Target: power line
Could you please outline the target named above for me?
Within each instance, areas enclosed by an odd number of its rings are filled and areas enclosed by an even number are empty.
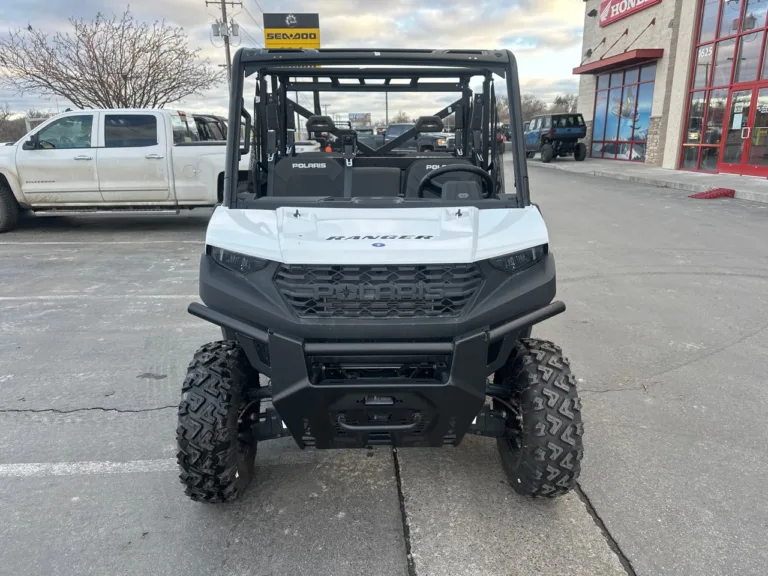
[[[259,41],[252,37],[242,25],[240,25],[240,32],[245,34],[248,38],[250,38],[252,42],[261,47],[263,47]]]
[[[228,82],[231,83],[231,66],[230,43],[230,27],[226,12],[226,5],[230,4],[233,8],[238,5],[242,6],[242,2],[230,0],[206,0],[206,9],[209,4],[219,5],[221,10],[221,22],[224,28],[222,35],[224,39],[224,44],[227,70]]]
[[[256,5],[262,13],[263,14],[264,12],[259,3],[258,0],[254,0],[254,1]]]
[[[263,28],[258,22],[256,19],[250,12],[245,5],[242,5],[243,10],[245,11],[257,27],[263,32],[264,32]]]

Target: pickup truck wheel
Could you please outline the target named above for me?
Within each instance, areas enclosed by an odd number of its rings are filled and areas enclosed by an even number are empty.
[[[554,150],[551,144],[543,144],[540,149],[541,159],[542,163],[550,163],[554,156]]]
[[[429,152],[434,151],[434,148],[431,146],[421,146],[419,150],[419,152]]]
[[[574,150],[574,159],[577,161],[583,161],[586,157],[587,153],[586,146],[584,143],[576,143]]]
[[[0,233],[6,232],[15,228],[18,222],[21,212],[20,208],[10,187],[5,182],[0,182]]]

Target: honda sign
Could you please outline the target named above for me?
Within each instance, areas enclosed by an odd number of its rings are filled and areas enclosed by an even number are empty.
[[[599,15],[599,22],[601,27],[606,26],[625,17],[660,3],[663,0],[601,0]]]

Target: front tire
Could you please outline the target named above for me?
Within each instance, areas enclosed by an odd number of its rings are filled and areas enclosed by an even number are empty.
[[[238,343],[233,341],[219,341],[202,346],[195,354],[189,366],[182,390],[182,398],[178,412],[177,444],[179,449],[177,459],[180,469],[180,480],[185,486],[185,493],[194,501],[213,503],[232,501],[241,494],[253,477],[256,442],[248,436],[240,420],[246,405],[246,389],[258,386],[259,376],[251,367]]]
[[[568,360],[564,357],[560,348],[548,341],[526,338],[521,340],[505,365],[494,377],[494,382],[510,392],[506,401],[518,414],[511,413],[501,402],[495,401],[495,407],[507,411],[507,436],[496,439],[504,470],[513,489],[523,496],[551,498],[568,493],[575,485],[580,473],[580,465],[583,455],[583,426],[580,412],[581,404],[576,387],[576,379],[571,373]]]
[[[0,182],[0,233],[7,232],[15,228],[20,218],[21,210],[15,197],[9,185],[4,182]]]

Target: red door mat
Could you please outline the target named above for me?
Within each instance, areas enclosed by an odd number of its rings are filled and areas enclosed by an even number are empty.
[[[729,198],[733,198],[735,194],[735,190],[731,189],[723,188],[716,188],[711,190],[690,195],[689,198],[702,199],[711,199],[727,197]]]

